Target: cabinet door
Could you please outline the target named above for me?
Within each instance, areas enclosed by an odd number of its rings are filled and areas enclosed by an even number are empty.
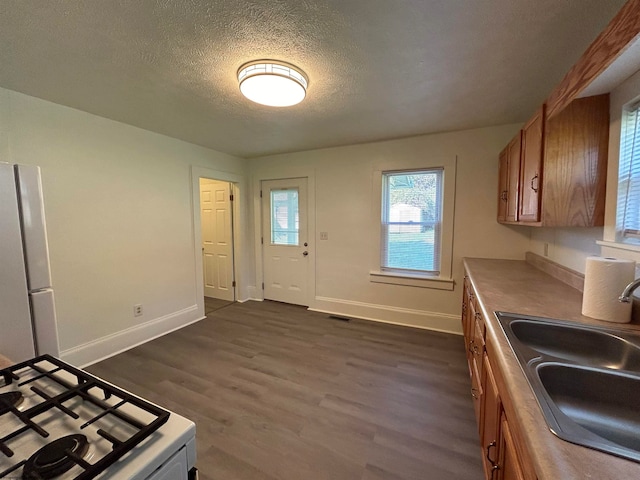
[[[484,323],[482,320],[482,315],[476,306],[475,311],[473,326],[474,325],[472,354],[476,363],[479,376],[479,380],[483,378],[483,358],[485,351],[484,328]]]
[[[518,220],[525,222],[536,222],[540,220],[540,212],[542,164],[543,147],[544,111],[544,106],[537,110],[535,114],[532,118],[525,126],[522,132],[522,150],[520,183],[519,210]]]
[[[480,379],[480,375],[477,361],[473,355],[470,361],[471,377],[471,395],[473,400],[473,404],[476,418],[478,425],[478,430],[480,430],[481,420],[480,416],[481,412],[481,402],[483,393],[481,384]]]
[[[514,439],[504,412],[502,412],[500,421],[499,468],[498,480],[524,480],[523,469],[516,450]]]
[[[508,182],[506,221],[510,222],[514,222],[518,220],[518,207],[520,168],[521,150],[521,133],[520,131],[508,146]]]
[[[493,480],[497,474],[499,458],[498,455],[498,445],[499,439],[498,435],[501,407],[501,403],[496,382],[491,367],[488,357],[485,353],[483,360],[484,366],[483,370],[484,374],[482,383],[483,393],[483,399],[481,409],[481,418],[482,422],[481,431],[481,443],[483,450],[483,464],[485,471],[485,478]]]
[[[472,287],[469,287],[467,297],[467,304],[465,326],[465,336],[468,359],[470,362],[473,354],[475,330],[475,323],[476,309],[475,298]]]
[[[462,305],[461,318],[462,327],[465,343],[468,341],[469,337],[468,317],[469,301],[469,293],[470,287],[468,277],[464,277]]]
[[[545,126],[544,183],[543,218],[544,226],[560,227],[565,226],[602,226],[604,222],[609,126],[609,94],[577,99],[552,118],[548,119]]]
[[[499,174],[498,197],[498,211],[497,218],[498,222],[502,222],[506,221],[508,193],[508,155],[509,157],[508,146],[502,151],[500,152],[499,159]]]

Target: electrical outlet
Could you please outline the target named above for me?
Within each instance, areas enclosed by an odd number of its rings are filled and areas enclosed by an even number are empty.
[[[134,305],[133,310],[134,308],[134,316],[137,317],[138,317],[143,315],[143,306],[140,304],[136,304],[138,305]]]
[[[328,232],[320,232],[320,240],[328,240]]]

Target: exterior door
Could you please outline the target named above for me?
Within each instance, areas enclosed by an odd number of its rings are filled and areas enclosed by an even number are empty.
[[[264,271],[264,298],[293,304],[308,306],[308,287],[307,283],[309,262],[307,207],[307,178],[295,178],[291,179],[263,181],[261,189],[262,195],[262,209],[263,229],[262,236]]]
[[[210,297],[234,302],[233,273],[233,251],[231,183],[205,179],[200,179],[200,196],[204,292],[205,297]]]

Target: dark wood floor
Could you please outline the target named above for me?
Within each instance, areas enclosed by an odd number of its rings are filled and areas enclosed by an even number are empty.
[[[205,315],[208,315],[218,309],[223,308],[232,304],[234,302],[214,298],[208,297],[204,297],[204,303]]]
[[[469,392],[470,388],[462,337],[356,320],[345,322],[300,307],[265,301],[230,305],[212,312],[207,319],[92,366],[87,370],[197,422],[198,467],[203,480],[428,480],[482,479],[477,429]]]

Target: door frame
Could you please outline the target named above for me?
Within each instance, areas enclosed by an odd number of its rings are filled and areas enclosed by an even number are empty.
[[[262,167],[257,165],[252,178],[253,195],[254,229],[255,240],[254,244],[255,252],[255,291],[252,297],[264,301],[264,292],[261,285],[264,281],[263,254],[261,239],[263,229],[262,218],[262,200],[260,193],[262,181],[290,179],[295,178],[307,178],[307,189],[308,193],[307,204],[307,215],[309,251],[310,257],[307,272],[307,304],[310,309],[315,308],[316,286],[316,217],[315,170],[303,168],[284,168]]]
[[[240,175],[198,166],[191,166],[191,180],[192,198],[191,203],[193,220],[192,227],[192,236],[194,248],[195,276],[195,301],[199,314],[204,318],[204,289],[202,247],[202,235],[200,205],[200,178],[204,178],[231,183],[234,199],[231,210],[232,216],[233,232],[232,236],[233,246],[233,276],[236,284],[233,288],[235,301],[244,301],[240,292],[243,279],[241,275],[243,269],[241,263],[243,256],[238,254],[241,241],[240,227],[242,221],[240,213],[241,193],[246,190],[244,178]]]

